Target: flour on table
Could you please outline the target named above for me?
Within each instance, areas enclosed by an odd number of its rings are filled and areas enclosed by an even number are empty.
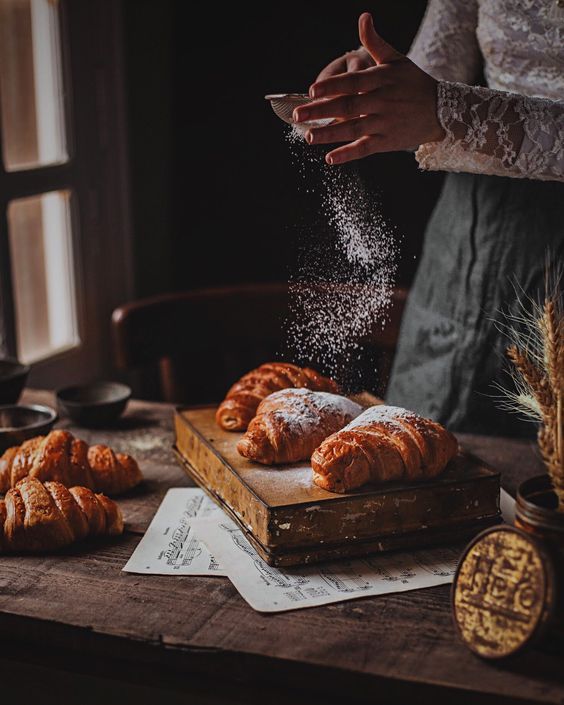
[[[125,444],[128,448],[124,448],[124,444],[120,444],[122,448],[121,452],[129,452],[133,454],[136,452],[148,452],[156,449],[169,448],[170,444],[166,441],[156,435],[146,434],[136,437],[128,438]]]

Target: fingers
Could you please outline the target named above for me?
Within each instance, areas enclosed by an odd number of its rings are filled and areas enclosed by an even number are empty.
[[[316,98],[333,95],[365,93],[381,87],[386,84],[386,67],[375,67],[352,73],[344,73],[332,76],[322,80],[317,80],[310,88],[309,93],[311,97]]]
[[[368,54],[364,48],[360,48],[348,52],[332,61],[321,71],[316,79],[316,82],[337,74],[348,72],[357,71],[369,68],[374,65],[374,59]]]
[[[341,56],[329,63],[319,74],[316,80],[316,82],[327,79],[331,76],[345,72],[347,69],[347,60],[346,56]]]
[[[354,117],[362,115],[377,113],[381,103],[374,93],[366,93],[355,95],[345,95],[325,100],[314,102],[295,108],[293,112],[293,118],[294,122],[301,122],[327,118]]]
[[[325,158],[327,163],[331,165],[341,164],[362,158],[378,152],[387,151],[383,138],[379,135],[371,135],[362,137],[354,142],[338,148],[328,153]]]
[[[359,36],[362,44],[376,62],[378,64],[392,63],[403,58],[402,54],[398,52],[386,42],[376,33],[370,13],[363,13],[359,19]]]
[[[371,115],[352,119],[322,127],[309,129],[305,134],[305,138],[309,144],[324,144],[340,142],[349,142],[357,140],[362,137],[376,134],[382,126],[382,121],[380,117],[376,115]]]

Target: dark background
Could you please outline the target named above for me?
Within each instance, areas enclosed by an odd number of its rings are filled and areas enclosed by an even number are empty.
[[[137,296],[222,284],[286,280],[295,267],[297,249],[305,229],[318,223],[316,199],[305,192],[284,136],[286,128],[262,97],[269,92],[305,92],[321,68],[331,59],[358,46],[357,19],[362,10],[372,10],[378,31],[398,49],[407,52],[425,10],[425,0],[390,1],[368,6],[364,3],[267,3],[259,10],[256,4],[200,4],[192,17],[188,3],[170,0],[125,0],[124,30],[131,188]],[[399,283],[408,285],[414,273],[423,231],[441,184],[442,175],[420,172],[411,153],[378,154],[353,166],[379,195],[384,215],[402,237]]]

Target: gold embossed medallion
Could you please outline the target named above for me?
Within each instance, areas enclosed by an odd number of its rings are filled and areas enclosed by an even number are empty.
[[[466,549],[459,564],[453,585],[453,614],[455,625],[461,638],[472,651],[485,658],[502,658],[513,654],[541,634],[552,613],[554,598],[554,578],[550,561],[534,538],[524,532],[508,526],[490,528],[479,535]]]

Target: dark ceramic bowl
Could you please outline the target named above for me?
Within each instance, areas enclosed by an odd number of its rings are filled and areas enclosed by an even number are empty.
[[[131,395],[131,389],[123,384],[112,382],[100,382],[87,385],[66,387],[57,391],[57,400],[60,413],[64,413],[79,425],[87,427],[101,427],[108,426],[115,422],[123,412]]]
[[[30,370],[29,366],[20,363],[16,360],[12,359],[0,359],[0,405],[16,404],[21,394]]]
[[[0,452],[3,453],[7,448],[18,445],[30,438],[48,433],[57,419],[57,413],[49,407],[36,405],[1,405],[0,410]]]

